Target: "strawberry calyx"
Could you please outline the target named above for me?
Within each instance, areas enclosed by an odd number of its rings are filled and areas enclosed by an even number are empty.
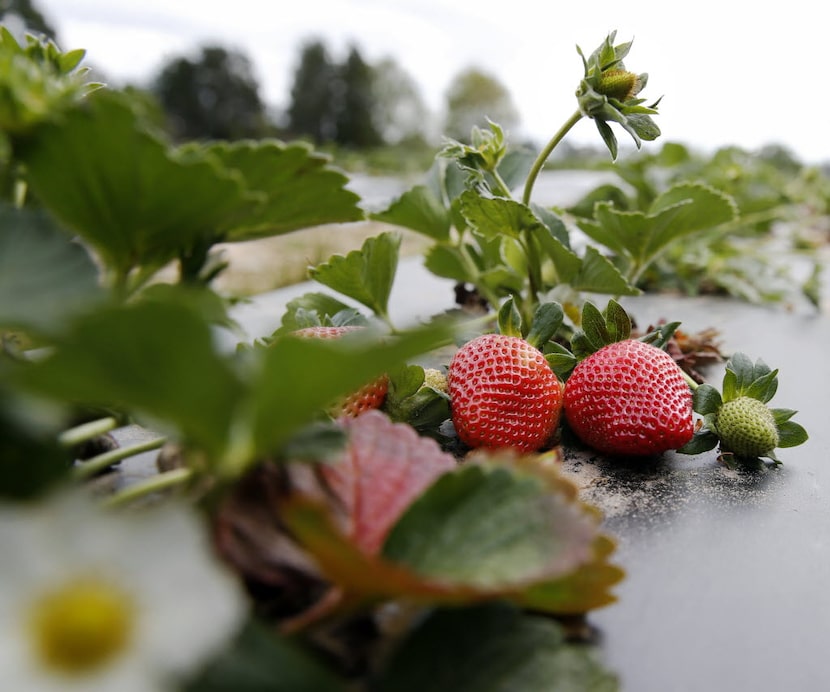
[[[633,338],[633,326],[631,318],[624,308],[616,301],[611,299],[602,311],[590,301],[584,303],[581,312],[579,328],[575,330],[570,340],[570,349],[563,345],[553,341],[544,344],[544,350],[547,359],[552,368],[561,379],[565,379],[577,364],[603,348],[613,343]],[[635,339],[665,350],[681,322],[671,322],[658,325]]]
[[[775,465],[782,463],[775,454],[775,448],[794,447],[807,441],[808,435],[805,428],[791,420],[797,411],[766,406],[778,389],[778,369],[773,370],[760,359],[753,362],[745,353],[734,353],[727,363],[721,391],[709,384],[703,384],[694,389],[693,408],[703,419],[690,442],[677,451],[686,454],[700,454],[719,446],[721,459],[726,463],[736,460],[740,462],[750,462],[768,458]]]

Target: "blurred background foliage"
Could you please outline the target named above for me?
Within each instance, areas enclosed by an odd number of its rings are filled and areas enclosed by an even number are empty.
[[[266,102],[251,63],[243,48],[213,44],[200,46],[192,55],[171,55],[146,84],[112,85],[129,92],[136,107],[174,142],[277,138],[285,141],[304,140],[333,158],[335,164],[351,174],[382,175],[410,181],[421,180],[434,165],[443,144],[441,134],[469,144],[472,128],[488,128],[488,120],[499,123],[509,136],[522,120],[508,87],[475,64],[449,76],[441,112],[431,112],[412,76],[392,56],[369,62],[356,43],[337,55],[320,37],[309,37],[298,49],[288,101],[281,108]],[[649,291],[670,290],[685,293],[727,293],[757,302],[782,301],[789,290],[793,251],[803,259],[797,281],[813,302],[818,300],[816,253],[825,250],[830,236],[830,163],[807,167],[776,142],[754,152],[730,146],[705,154],[671,142],[652,145],[611,162],[601,146],[580,146],[564,141],[547,163],[547,170],[586,170],[601,173],[604,181],[564,212],[568,220],[590,219],[597,202],[611,202],[619,211],[643,211],[669,185],[683,181],[701,181],[730,196],[739,208],[739,219],[728,227],[717,227],[671,249],[642,278],[640,287]],[[289,247],[294,238],[273,239],[277,254],[284,259],[277,284],[262,285],[246,278],[238,290],[247,293],[305,279],[306,266],[344,248],[331,246],[331,235],[323,230],[323,241],[305,235],[300,248]],[[0,23],[20,37],[25,31],[48,36],[60,44],[60,35],[31,0],[0,0]],[[377,231],[376,226],[366,222],[349,239],[354,243]],[[538,151],[540,143],[513,140],[510,147]],[[106,72],[90,64],[93,78],[108,84]],[[240,250],[237,263],[256,254]],[[273,269],[273,252],[262,253]],[[4,154],[0,142],[0,185]]]

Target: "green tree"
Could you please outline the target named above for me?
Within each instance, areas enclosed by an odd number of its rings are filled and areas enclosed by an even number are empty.
[[[332,141],[336,135],[335,97],[334,88],[336,77],[336,68],[331,61],[324,43],[319,40],[314,40],[303,45],[291,90],[291,101],[288,111],[288,130],[293,136],[308,135],[317,143]]]
[[[356,47],[352,47],[345,62],[338,68],[338,78],[335,83],[335,140],[341,145],[358,148],[364,148],[376,146],[382,142],[380,135],[376,126],[374,114],[375,106],[373,90],[374,71],[363,59]]]
[[[180,57],[172,60],[160,71],[151,88],[167,114],[170,130],[175,138],[227,140],[261,137],[268,133],[268,124],[258,85],[247,57],[238,51],[230,51],[218,46],[205,46],[196,60]]]
[[[429,129],[430,115],[416,83],[406,71],[392,58],[385,58],[374,66],[373,96],[375,124],[384,142],[391,144],[415,140],[424,140],[429,138]]]
[[[447,92],[447,110],[444,130],[447,136],[460,141],[468,142],[474,125],[486,130],[488,119],[501,125],[503,129],[508,130],[515,127],[519,121],[519,116],[508,90],[493,76],[477,68],[468,68],[457,75],[451,82]]]
[[[25,31],[37,34],[42,34],[57,42],[56,31],[30,0],[0,0],[0,24],[7,25],[14,31],[16,22],[21,23]]]

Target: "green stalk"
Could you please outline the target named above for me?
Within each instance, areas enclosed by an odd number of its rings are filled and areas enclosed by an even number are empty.
[[[72,447],[104,434],[116,428],[119,422],[113,417],[105,417],[82,424],[65,431],[59,435],[58,440],[60,445],[67,448]]]
[[[512,199],[512,195],[509,188],[503,179],[498,172],[496,168],[490,171],[490,172],[500,189],[500,191],[507,199]]]
[[[146,451],[150,451],[162,447],[166,441],[166,438],[161,437],[126,447],[122,447],[98,455],[86,461],[79,463],[73,470],[74,477],[80,479],[86,478],[108,468],[114,464],[122,460]]]
[[[522,233],[523,237],[521,243],[524,249],[527,260],[528,276],[528,300],[523,302],[522,310],[523,314],[523,319],[529,324],[536,306],[538,305],[538,297],[542,282],[541,275],[541,263],[539,260],[539,253],[535,238],[530,230],[526,230]]]
[[[681,373],[684,379],[690,388],[693,392],[699,387],[699,383],[696,382],[690,375],[680,368]]]
[[[103,503],[107,507],[120,506],[154,493],[185,484],[193,475],[192,469],[186,468],[181,468],[159,474],[137,483],[132,484],[108,497]]]
[[[577,110],[562,126],[539,154],[530,170],[526,180],[522,200],[525,205],[529,205],[531,199],[532,191],[537,177],[551,153],[564,137],[583,116],[581,111]]]
[[[18,178],[14,183],[13,190],[13,204],[15,208],[20,209],[24,207],[28,189],[26,181]]]

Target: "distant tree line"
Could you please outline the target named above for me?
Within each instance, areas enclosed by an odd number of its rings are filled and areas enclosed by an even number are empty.
[[[196,58],[179,57],[169,60],[149,86],[167,115],[170,131],[178,138],[236,139],[274,134],[290,138],[305,137],[317,144],[334,143],[343,147],[361,149],[410,141],[424,142],[430,139],[435,120],[429,111],[414,80],[393,58],[386,58],[374,64],[367,63],[357,45],[350,46],[344,61],[333,60],[323,40],[315,39],[302,45],[294,73],[287,107],[284,112],[270,115],[260,95],[250,62],[244,54],[217,46],[205,46]],[[467,140],[474,125],[485,126],[488,118],[509,129],[518,123],[518,115],[508,91],[496,78],[476,68],[469,68],[459,73],[448,87],[443,129],[450,137]]]
[[[344,60],[333,59],[324,41],[314,38],[301,46],[291,85],[288,104],[280,113],[265,104],[249,58],[241,51],[213,44],[202,46],[195,55],[170,57],[144,88],[131,88],[143,92],[145,109],[158,108],[157,119],[176,140],[209,139],[233,140],[271,136],[311,139],[317,145],[333,143],[345,148],[363,149],[406,142],[428,143],[437,129],[456,139],[467,140],[474,125],[485,127],[488,118],[509,130],[518,124],[518,114],[508,91],[495,77],[473,66],[460,72],[448,84],[444,113],[437,115],[430,113],[414,80],[392,57],[373,64],[366,62],[356,44],[349,47]],[[56,32],[30,0],[0,0],[0,21],[56,39]]]
[[[55,30],[45,17],[30,0],[0,0],[0,22],[10,27],[13,32],[19,28],[34,34],[40,34],[57,41],[57,35]]]

